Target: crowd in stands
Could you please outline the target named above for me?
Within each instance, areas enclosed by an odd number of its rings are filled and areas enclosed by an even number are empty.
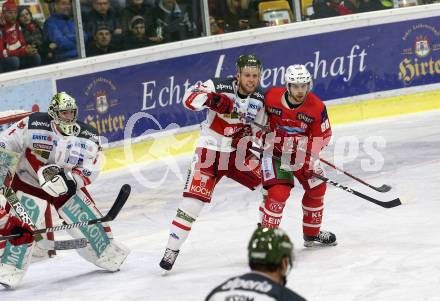
[[[86,51],[86,56],[92,56],[183,40],[201,35],[191,17],[189,8],[192,0],[129,0],[125,1],[113,0],[81,0],[81,11]],[[72,5],[70,0],[55,0],[50,4],[51,14],[43,24],[33,18],[31,10],[26,6],[17,6],[15,0],[8,0],[3,3],[0,21],[0,73],[47,64],[66,61],[78,58],[76,39],[75,24],[72,13]]]
[[[200,0],[80,0],[81,13],[87,57],[188,39],[201,36],[203,26],[200,11]],[[2,11],[0,17],[0,73],[42,65],[70,60],[78,58],[76,39],[75,24],[72,14],[71,0],[45,0],[50,10],[50,14],[42,24],[32,16],[31,8],[24,6],[17,6],[16,0],[0,0]],[[219,34],[273,25],[264,18],[261,9],[261,3],[275,0],[208,0],[211,34]],[[315,19],[393,8],[393,0],[312,0],[312,15],[303,17],[303,19]],[[280,24],[294,22],[295,20],[291,1],[277,1],[286,3],[290,15]],[[402,1],[423,1],[427,3],[438,2],[439,0],[398,0]]]

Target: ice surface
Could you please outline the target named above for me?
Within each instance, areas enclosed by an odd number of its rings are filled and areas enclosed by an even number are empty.
[[[390,184],[394,187],[389,193],[381,194],[327,168],[328,176],[362,192],[384,200],[390,200],[399,195],[407,203],[392,209],[385,209],[333,187],[328,187],[323,228],[335,232],[339,242],[337,247],[310,250],[302,247],[301,205],[302,188],[296,187],[286,207],[282,225],[295,243],[296,262],[288,281],[288,286],[309,300],[357,300],[384,300],[440,300],[438,289],[440,285],[440,221],[438,217],[440,210],[439,182],[440,176],[440,111],[424,113],[342,126],[333,128],[335,141],[323,156],[330,161],[339,160],[344,156],[340,141],[360,141],[359,153],[354,160],[342,166],[348,171],[374,185]],[[132,195],[116,221],[112,223],[115,237],[133,250],[120,272],[111,273],[100,270],[82,259],[73,251],[58,252],[55,258],[33,263],[19,288],[13,291],[0,289],[0,300],[60,300],[202,300],[212,288],[227,278],[247,271],[246,245],[256,225],[260,196],[258,192],[252,192],[227,179],[223,179],[218,186],[211,205],[205,207],[181,253],[171,274],[163,277],[158,267],[168,236],[169,226],[180,199],[185,175],[191,156],[185,155],[176,159],[180,174],[169,172],[163,184],[156,188],[143,187],[146,180],[137,180],[131,171],[127,170],[106,173],[90,188],[100,208],[106,213],[123,182],[133,185]],[[371,158],[362,150],[369,137],[375,135],[375,141],[386,142],[386,147],[377,147],[384,158],[384,167],[378,171],[362,170],[360,160]],[[138,167],[138,172],[149,181],[158,181],[166,172],[168,162],[158,162],[151,165]],[[57,234],[58,239],[69,238],[64,234]]]

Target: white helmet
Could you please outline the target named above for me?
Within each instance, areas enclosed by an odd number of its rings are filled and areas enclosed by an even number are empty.
[[[61,92],[54,95],[49,106],[48,112],[49,116],[53,119],[55,123],[64,134],[70,136],[79,134],[80,128],[78,124],[76,123],[78,114],[78,108],[75,99],[71,96],[65,92]],[[65,120],[60,117],[60,112],[65,111],[71,111],[75,112],[72,120]]]
[[[311,74],[309,73],[307,69],[304,65],[296,64],[297,65],[292,65],[287,68],[284,77],[286,85],[287,90],[289,91],[289,84],[309,84],[309,91],[311,90],[313,86],[313,82]]]

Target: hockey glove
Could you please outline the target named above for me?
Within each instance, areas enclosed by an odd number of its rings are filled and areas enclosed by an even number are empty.
[[[212,110],[221,114],[230,113],[233,111],[234,103],[234,101],[229,98],[225,95],[224,94],[211,92],[207,94],[207,99],[205,103],[206,106],[208,107]]]
[[[66,172],[55,164],[50,164],[39,169],[37,173],[40,185],[43,190],[51,196],[56,197],[67,194],[67,195],[71,196],[76,193],[77,185],[75,181],[70,173],[66,174]]]
[[[1,234],[6,236],[7,235],[20,234],[20,236],[11,240],[8,241],[15,246],[32,243],[34,239],[33,237],[32,230],[29,225],[20,220],[18,217],[14,216],[9,216],[8,220],[6,223],[5,227],[0,232]]]

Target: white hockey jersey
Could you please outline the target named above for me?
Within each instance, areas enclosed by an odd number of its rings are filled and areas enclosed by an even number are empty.
[[[40,187],[37,174],[38,169],[43,166],[49,164],[55,164],[64,169],[71,172],[77,183],[77,189],[89,184],[97,177],[100,171],[101,148],[99,142],[98,134],[94,128],[82,122],[78,122],[80,129],[78,136],[65,136],[58,131],[53,121],[47,113],[34,113],[14,124],[8,129],[4,131],[0,134],[0,147],[21,154],[16,171],[16,175],[24,182],[35,187]]]
[[[184,105],[188,110],[199,111],[207,108],[205,103],[210,92],[222,93],[235,101],[233,112],[230,114],[220,114],[212,110],[208,110],[206,119],[201,125],[201,135],[198,143],[198,147],[210,149],[223,152],[231,152],[236,150],[231,144],[235,134],[244,127],[250,125],[254,134],[260,129],[252,125],[252,121],[262,124],[266,124],[267,118],[264,108],[264,95],[260,89],[244,98],[240,98],[237,92],[238,88],[236,79],[232,78],[224,80],[215,79],[207,81],[200,85],[193,86],[186,91],[183,100]]]

